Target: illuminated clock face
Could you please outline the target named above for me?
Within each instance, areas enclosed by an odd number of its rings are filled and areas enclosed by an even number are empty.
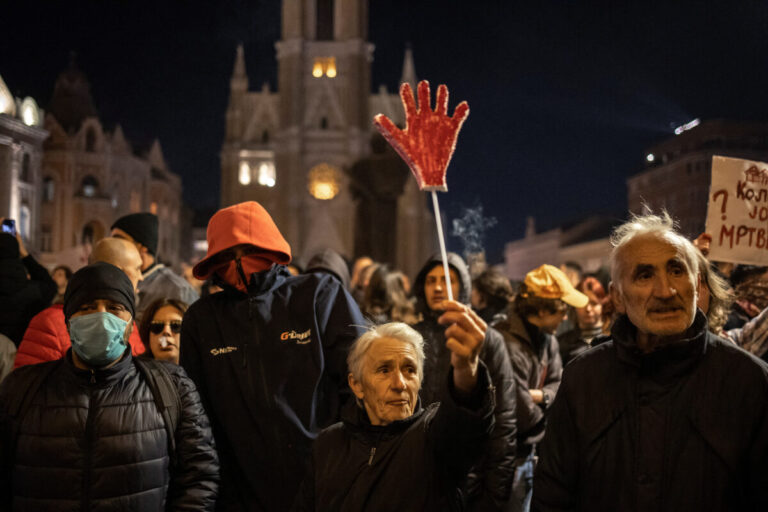
[[[313,167],[309,172],[308,177],[308,189],[310,194],[315,198],[321,200],[330,200],[337,196],[340,190],[341,174],[338,168],[325,163]]]

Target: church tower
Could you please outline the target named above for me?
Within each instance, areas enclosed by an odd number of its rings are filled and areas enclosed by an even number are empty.
[[[238,47],[230,87],[230,100],[226,115],[226,134],[222,152],[222,207],[248,200],[256,200],[265,206],[290,244],[294,255],[302,264],[318,251],[329,247],[350,259],[367,249],[360,241],[359,202],[366,200],[360,193],[360,176],[354,173],[355,164],[372,155],[372,116],[382,111],[397,123],[404,122],[399,97],[383,89],[371,95],[371,68],[374,46],[368,42],[368,0],[282,0],[282,38],[275,44],[278,72],[277,92],[272,92],[265,83],[259,91],[250,92],[242,46]],[[410,187],[405,190],[408,204],[396,200],[394,208],[402,212],[417,212],[418,224],[430,216],[423,214],[423,198],[409,194]],[[416,81],[412,57],[408,49],[403,70],[403,79]],[[399,214],[394,211],[392,221],[398,225],[413,223],[413,213]],[[392,246],[386,253],[391,263],[398,264],[399,254]],[[393,188],[396,198],[403,193],[403,186]],[[390,224],[386,228],[394,234],[399,228]],[[414,251],[420,259],[428,249]]]

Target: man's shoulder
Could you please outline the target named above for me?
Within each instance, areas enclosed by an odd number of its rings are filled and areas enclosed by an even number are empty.
[[[710,357],[704,358],[707,363],[713,370],[722,372],[743,378],[747,376],[757,379],[768,381],[768,364],[760,359],[729,341],[710,333],[709,332],[707,342],[707,349]]]
[[[601,380],[606,379],[606,374],[605,369],[616,366],[617,360],[615,353],[613,339],[607,339],[607,340],[585,351],[577,356],[569,362],[564,373],[564,381],[566,377],[570,380],[577,378],[582,382]]]

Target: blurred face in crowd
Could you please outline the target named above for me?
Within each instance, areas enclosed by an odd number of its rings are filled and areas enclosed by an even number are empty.
[[[561,308],[555,311],[541,310],[539,311],[537,316],[527,318],[530,322],[538,327],[542,331],[549,334],[554,334],[557,330],[560,324],[564,321],[567,316],[567,307],[561,302]]]
[[[582,308],[575,308],[577,322],[580,329],[587,329],[602,326],[603,322],[603,309],[602,305],[592,293],[586,292],[585,294],[589,300],[588,304]]]
[[[424,292],[428,307],[433,310],[438,309],[439,304],[443,301],[448,299],[448,295],[444,270],[442,265],[435,265],[427,274],[425,279]],[[460,288],[459,278],[457,272],[453,269],[449,267],[449,272],[454,300],[458,300]]]
[[[696,310],[696,290],[698,283],[698,278],[682,246],[682,241],[670,234],[662,235],[645,234],[637,236],[620,248],[621,252],[618,256],[618,276],[614,276],[612,287],[612,296],[618,312],[627,314],[630,320],[642,334],[660,337],[668,337],[682,334],[693,322]]]
[[[67,285],[68,281],[66,273],[64,269],[59,268],[54,271],[52,275],[53,280],[56,282],[57,287],[61,290],[65,289]]]
[[[150,341],[150,348],[155,359],[166,360],[178,364],[179,360],[180,333],[183,315],[177,308],[171,305],[167,305],[158,309],[154,315],[150,325],[149,339]]]
[[[351,373],[349,377],[349,385],[356,397],[362,401],[372,425],[387,425],[392,422],[410,417],[415,409],[421,382],[418,374],[417,355],[412,345],[395,338],[384,337],[375,340],[364,355],[362,379],[358,382]]]

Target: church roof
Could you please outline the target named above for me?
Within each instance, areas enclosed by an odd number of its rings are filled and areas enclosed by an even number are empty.
[[[70,62],[68,68],[60,74],[56,81],[52,98],[48,107],[48,111],[69,134],[78,130],[84,120],[88,117],[99,117],[90,92],[90,84],[84,73],[77,68],[74,52],[70,58]]]

